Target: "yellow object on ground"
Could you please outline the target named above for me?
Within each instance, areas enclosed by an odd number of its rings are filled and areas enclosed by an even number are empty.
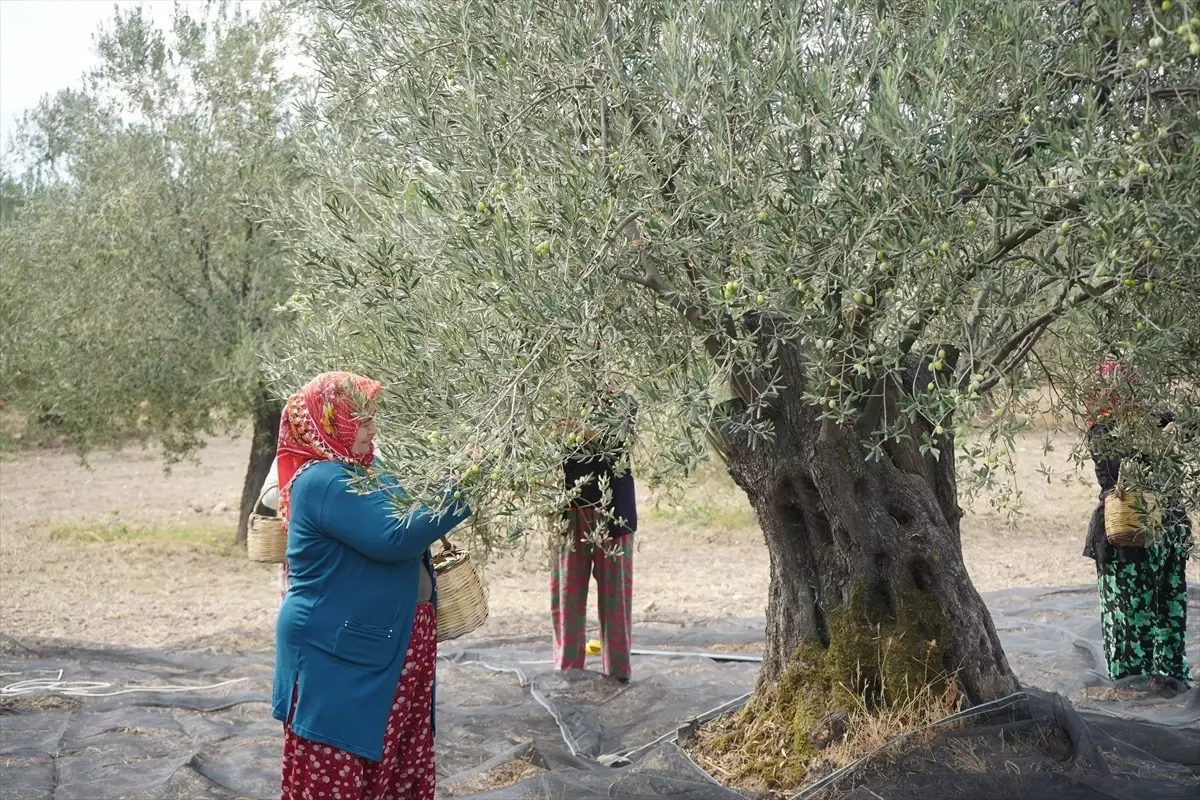
[[[586,651],[588,655],[601,655],[601,641],[593,639],[588,641],[586,647]]]

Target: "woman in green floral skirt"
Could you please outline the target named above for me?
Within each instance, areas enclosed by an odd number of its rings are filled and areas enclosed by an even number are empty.
[[[1162,532],[1143,547],[1116,546],[1107,541],[1103,511],[1105,496],[1117,487],[1122,462],[1139,458],[1136,454],[1114,452],[1112,413],[1125,396],[1129,379],[1121,375],[1121,365],[1108,360],[1098,368],[1099,379],[1110,387],[1109,397],[1089,409],[1089,442],[1100,491],[1100,501],[1093,514],[1084,554],[1096,561],[1104,643],[1109,675],[1114,681],[1135,675],[1174,679],[1187,688],[1192,679],[1184,650],[1187,612],[1185,567],[1193,544],[1188,516],[1184,508],[1172,507],[1164,511]],[[1159,426],[1170,435],[1175,421],[1172,413],[1158,414]]]

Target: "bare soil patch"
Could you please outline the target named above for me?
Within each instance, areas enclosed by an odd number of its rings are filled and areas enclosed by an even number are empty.
[[[14,636],[61,637],[82,642],[153,647],[197,646],[216,651],[270,649],[278,600],[275,567],[251,563],[230,545],[249,441],[242,438],[213,440],[196,461],[165,472],[155,452],[135,448],[93,456],[87,469],[70,453],[54,447],[5,455],[0,465],[0,632]],[[658,506],[644,498],[642,531],[638,536],[634,609],[638,620],[678,614],[742,617],[763,615],[768,581],[768,556],[743,494],[715,467],[691,488],[679,507]],[[1038,430],[1021,439],[1014,455],[1024,510],[1013,529],[1004,514],[979,503],[963,520],[963,545],[967,565],[980,591],[1014,587],[1077,585],[1094,581],[1093,564],[1079,554],[1096,494],[1090,476],[1074,472],[1067,459],[1075,434]],[[548,575],[542,544],[534,542],[526,553],[497,558],[487,569],[492,617],[484,633],[548,633]],[[1038,471],[1046,463],[1059,474],[1048,482]],[[1200,580],[1196,564],[1189,566],[1190,580]],[[1043,456],[1046,436],[1055,450]]]

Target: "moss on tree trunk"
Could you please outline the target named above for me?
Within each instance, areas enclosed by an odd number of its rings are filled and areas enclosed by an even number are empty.
[[[948,697],[976,703],[1007,694],[1018,688],[989,615],[963,564],[952,443],[942,440],[940,459],[921,455],[916,445],[889,445],[887,458],[867,460],[864,444],[855,429],[823,427],[816,410],[797,397],[780,399],[773,410],[774,438],[768,442],[741,440],[728,429],[719,441],[733,479],[745,490],[762,528],[771,566],[764,661],[755,695],[736,723],[726,722],[711,746],[761,754],[763,770],[777,775],[800,770],[822,743],[819,723],[834,711],[889,714],[921,704],[944,711]],[[739,401],[732,402],[730,412],[739,413]],[[921,441],[919,428],[910,441]]]

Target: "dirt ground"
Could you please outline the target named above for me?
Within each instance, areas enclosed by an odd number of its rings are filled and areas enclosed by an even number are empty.
[[[0,459],[0,634],[61,637],[80,642],[160,647],[203,646],[216,650],[269,649],[278,598],[275,567],[251,563],[230,545],[249,441],[213,440],[196,463],[178,465],[167,475],[154,452],[135,450],[92,457],[90,469],[81,467],[72,454],[56,449],[28,451]],[[768,581],[767,554],[743,495],[716,471],[688,494],[692,500],[682,508],[657,507],[645,501],[636,557],[635,620],[673,615],[762,616]],[[1067,458],[1073,434],[1053,434],[1055,452],[1043,457],[1041,432],[1019,441],[1015,459],[1024,505],[1017,528],[1010,528],[1004,516],[980,503],[963,520],[963,541],[967,567],[980,591],[1019,586],[1068,586],[1094,580],[1092,561],[1080,557],[1083,535],[1096,496],[1089,475],[1074,474]],[[487,566],[492,615],[486,632],[548,632],[548,578],[541,553],[534,548],[523,558],[505,557]],[[1045,463],[1060,474],[1048,483],[1038,470]],[[1189,580],[1200,581],[1200,572],[1193,563]]]

